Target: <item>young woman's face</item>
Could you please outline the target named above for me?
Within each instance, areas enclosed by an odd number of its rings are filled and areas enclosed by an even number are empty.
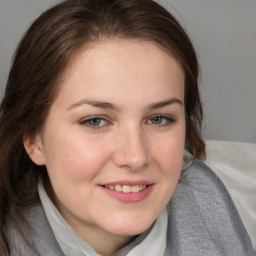
[[[44,127],[39,136],[38,145],[41,157],[37,163],[46,165],[51,184],[54,192],[54,201],[61,213],[67,221],[80,236],[85,239],[96,234],[116,235],[127,237],[136,235],[146,230],[161,213],[174,193],[181,171],[184,150],[185,130],[184,95],[184,74],[180,65],[171,55],[153,43],[124,40],[126,41],[108,41],[96,44],[95,47],[81,51],[69,73],[64,79],[59,92],[51,107]]]

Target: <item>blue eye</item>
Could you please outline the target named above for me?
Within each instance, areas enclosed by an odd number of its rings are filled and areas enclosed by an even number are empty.
[[[163,120],[163,117],[159,116],[153,116],[155,117],[151,118],[151,123],[154,124],[161,124]]]
[[[95,126],[99,126],[101,124],[102,120],[99,118],[93,118],[88,120],[87,119],[87,123],[90,125]]]
[[[149,119],[149,123],[151,124],[160,125],[164,125],[162,126],[173,124],[171,123],[175,123],[176,120],[168,116],[159,115],[155,115],[157,116],[154,116]]]
[[[95,129],[100,128],[104,126],[106,126],[107,122],[106,119],[105,119],[101,117],[89,117],[91,118],[87,118],[81,121],[80,122],[81,125],[84,125],[92,129]]]

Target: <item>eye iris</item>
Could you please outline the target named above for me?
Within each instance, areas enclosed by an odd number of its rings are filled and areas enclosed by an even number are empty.
[[[162,122],[162,117],[158,116],[156,116],[151,119],[152,121],[152,123],[157,124],[161,124]]]
[[[95,126],[100,125],[101,121],[100,118],[92,118],[94,119],[90,119],[88,123],[93,126]]]

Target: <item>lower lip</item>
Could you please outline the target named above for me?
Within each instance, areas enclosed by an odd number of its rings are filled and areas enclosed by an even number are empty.
[[[103,191],[107,193],[107,194],[113,198],[114,198],[122,202],[132,203],[133,202],[138,202],[142,201],[146,198],[148,197],[152,190],[153,186],[154,185],[150,185],[145,188],[146,189],[139,191],[141,192],[133,193],[126,193],[108,189],[102,186],[101,187]]]

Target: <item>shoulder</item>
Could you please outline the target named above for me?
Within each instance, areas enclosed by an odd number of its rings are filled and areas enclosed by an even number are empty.
[[[31,256],[42,255],[46,255],[59,256],[63,255],[61,251],[53,233],[46,217],[42,206],[40,202],[28,208],[24,209],[23,214],[28,224],[20,221],[19,218],[9,218],[5,227],[5,232],[10,250],[10,256],[22,255]]]
[[[183,166],[180,179],[175,192],[168,206],[169,222],[169,231],[170,245],[177,250],[188,250],[189,254],[180,254],[180,251],[173,251],[174,255],[213,255],[251,256],[255,255],[253,251],[250,239],[245,229],[234,204],[226,188],[214,172],[201,161],[195,158],[187,152],[185,152]],[[202,253],[198,254],[198,249]]]
[[[199,200],[198,203],[204,202],[204,198],[211,199],[213,204],[211,207],[215,206],[216,207],[222,206],[225,204],[235,210],[235,207],[227,189],[219,178],[206,164],[199,160],[195,158],[189,153],[185,151],[183,166],[179,182],[180,186],[189,190],[194,198]]]

